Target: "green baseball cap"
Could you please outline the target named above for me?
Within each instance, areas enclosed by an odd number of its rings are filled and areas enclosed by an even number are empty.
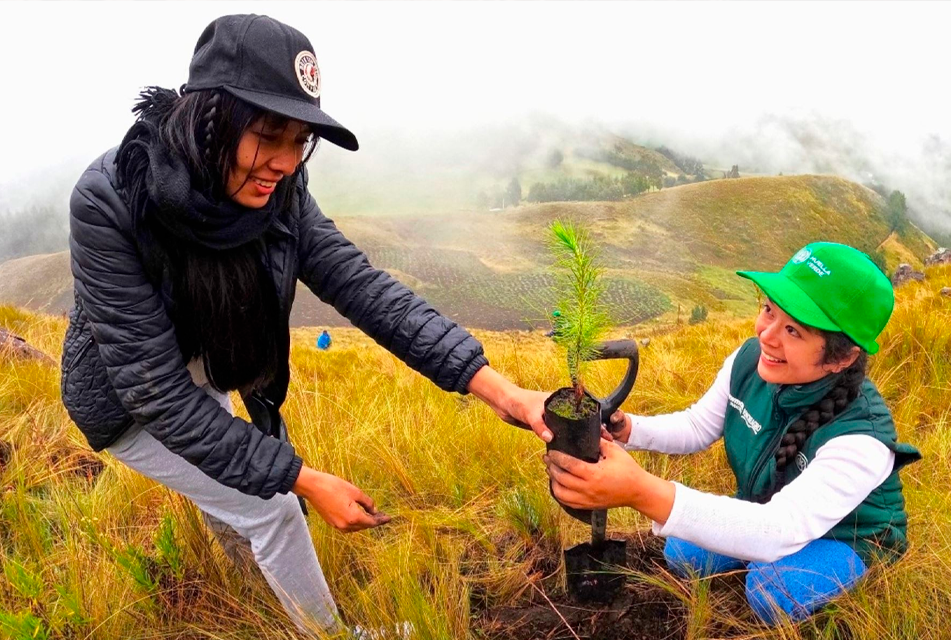
[[[843,332],[869,353],[874,354],[880,349],[875,340],[887,324],[894,307],[894,293],[890,281],[865,253],[843,244],[824,242],[816,242],[808,245],[796,253],[778,273],[738,271],[738,275],[751,280],[784,311],[800,323],[825,330]]]

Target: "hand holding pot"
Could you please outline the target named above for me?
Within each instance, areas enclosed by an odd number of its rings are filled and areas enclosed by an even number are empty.
[[[588,463],[558,451],[551,451],[543,457],[552,485],[552,491],[558,501],[571,507],[582,509],[607,509],[625,506],[634,508],[659,523],[665,523],[672,509],[675,491],[673,484],[648,473],[626,452],[616,443],[600,440],[601,459],[596,463]]]
[[[638,472],[644,473],[636,461],[615,443],[602,440],[600,444],[601,450],[601,459],[596,463],[589,463],[559,451],[550,451],[543,458],[547,468],[547,472],[552,481],[552,492],[561,503],[573,507],[583,509],[601,509],[631,506],[631,491],[637,480]]]
[[[545,442],[550,442],[553,437],[544,420],[544,404],[549,395],[548,393],[523,389],[514,384],[487,365],[481,368],[470,381],[468,389],[471,393],[488,404],[503,422],[522,428],[530,429]]]
[[[503,421],[518,427],[530,429],[544,441],[549,442],[552,438],[551,434],[544,421],[544,403],[550,394],[546,392],[528,390],[517,387],[510,392],[508,401],[503,407],[501,412],[496,408],[497,413]]]
[[[292,489],[294,493],[307,499],[328,524],[343,532],[352,532],[375,527],[389,522],[391,518],[376,509],[374,501],[354,485],[338,477],[303,466]]]

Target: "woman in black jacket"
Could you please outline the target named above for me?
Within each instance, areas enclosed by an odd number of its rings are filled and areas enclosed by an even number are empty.
[[[256,562],[296,624],[334,629],[338,618],[297,501],[289,492],[309,501],[327,523],[344,532],[379,526],[389,520],[361,490],[344,480],[303,465],[288,441],[279,410],[288,388],[289,316],[297,280],[395,355],[447,391],[470,392],[489,404],[504,421],[533,429],[543,440],[552,438],[542,420],[544,393],[520,389],[490,368],[478,341],[368,260],[320,211],[307,189],[306,162],[320,138],[356,151],[356,137],[320,109],[320,75],[310,42],[297,30],[264,16],[240,15],[220,17],[209,25],[198,40],[183,93],[152,87],[133,110],[139,116],[118,148],[105,153],[83,173],[71,196],[71,261],[76,299],[64,345],[62,387],[65,407],[95,450],[107,449],[119,460],[195,501],[216,533],[250,544]],[[239,390],[254,424],[234,417],[226,392]]]

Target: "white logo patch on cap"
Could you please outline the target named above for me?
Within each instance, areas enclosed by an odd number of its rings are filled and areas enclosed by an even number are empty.
[[[295,69],[299,82],[301,86],[307,94],[315,98],[320,97],[320,74],[315,55],[311,52],[307,51],[301,51],[297,56],[295,62]]]
[[[792,262],[795,264],[799,264],[806,261],[811,255],[811,250],[803,248],[793,257]]]

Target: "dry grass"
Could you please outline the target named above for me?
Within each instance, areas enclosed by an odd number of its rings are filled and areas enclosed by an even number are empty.
[[[546,576],[538,567],[560,565],[560,549],[584,538],[583,528],[561,514],[550,498],[539,458],[544,446],[531,435],[502,424],[479,401],[443,393],[355,330],[336,330],[334,347],[326,353],[313,350],[314,331],[296,330],[292,355],[294,380],[285,412],[295,443],[310,465],[348,478],[369,493],[395,520],[378,531],[339,535],[313,515],[310,520],[314,544],[345,618],[372,626],[410,620],[418,638],[478,638],[472,619],[483,607],[526,599],[535,586],[552,594],[562,588],[562,569]],[[0,638],[293,638],[297,636],[264,584],[236,573],[209,538],[194,508],[165,489],[137,476],[107,455],[92,455],[60,404],[57,369],[0,357],[0,597]],[[899,289],[899,304],[870,373],[893,410],[902,438],[920,447],[926,459],[903,472],[910,522],[911,551],[895,566],[875,573],[857,590],[805,624],[770,630],[756,625],[723,600],[732,597],[703,582],[683,583],[663,574],[648,576],[687,603],[689,637],[781,638],[947,638],[942,617],[951,607],[951,432],[951,300],[936,293],[951,282],[951,266],[928,270],[928,281]],[[724,357],[752,332],[752,322],[718,321],[672,330],[633,328],[627,332],[653,338],[643,353],[640,381],[625,408],[632,412],[655,413],[685,408],[707,388]],[[494,366],[525,388],[550,389],[566,384],[553,344],[536,333],[479,333]],[[705,490],[727,493],[733,489],[721,446],[688,458],[638,454],[648,470]],[[65,319],[0,307],[0,323],[58,359]],[[620,375],[620,363],[605,363],[591,375],[593,389],[604,392]],[[611,516],[615,532],[643,530],[648,523],[630,511]]]

